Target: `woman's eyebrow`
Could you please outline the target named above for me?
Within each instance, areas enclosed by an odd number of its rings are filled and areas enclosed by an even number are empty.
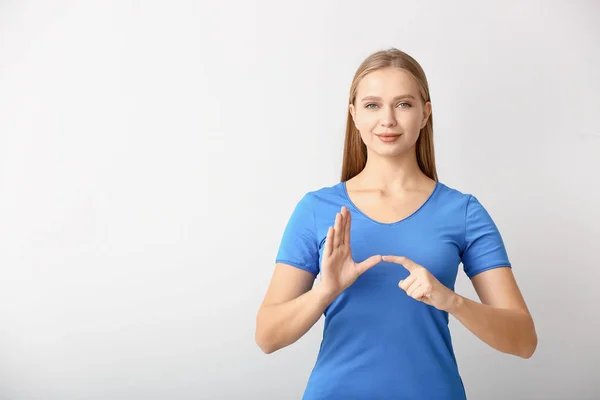
[[[399,99],[406,98],[410,98],[414,100],[415,98],[413,95],[409,94],[402,94],[404,95],[400,95],[393,98],[394,101]],[[376,101],[380,101],[381,99],[380,97],[374,96],[365,96],[361,101],[371,100]]]

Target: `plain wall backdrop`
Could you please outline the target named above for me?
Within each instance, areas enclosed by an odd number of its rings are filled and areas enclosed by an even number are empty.
[[[596,399],[600,397],[598,334],[600,215],[600,27],[600,4],[596,1],[230,1],[4,1],[0,3],[0,400],[300,399],[317,354],[323,326],[323,317],[299,342],[267,356],[254,343],[255,316],[270,280],[281,235],[296,202],[308,191],[339,183],[349,86],[359,63],[372,52],[394,46],[416,57],[427,74],[432,96],[436,158],[440,181],[465,193],[475,194],[489,211],[502,233],[518,282],[536,323],[540,343],[532,359],[525,360],[493,350],[451,317],[450,323],[456,354],[469,399]],[[473,287],[460,267],[456,292],[477,300]]]

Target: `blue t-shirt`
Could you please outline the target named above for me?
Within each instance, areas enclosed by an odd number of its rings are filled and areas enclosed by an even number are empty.
[[[411,298],[397,284],[410,274],[402,265],[382,261],[362,275],[327,307],[321,346],[303,396],[303,400],[402,399],[465,399],[466,395],[456,362],[448,326],[448,313]],[[351,213],[351,248],[354,261],[360,262],[375,254],[405,256],[429,270],[440,282],[453,290],[460,262],[469,279],[483,271],[504,266],[511,267],[503,241],[495,223],[477,198],[437,182],[433,193],[419,209],[403,220],[392,223],[381,223],[370,218],[356,207],[349,198],[344,181],[334,185],[306,193],[296,205],[284,231],[275,262],[285,263],[318,275],[327,231],[344,204]]]

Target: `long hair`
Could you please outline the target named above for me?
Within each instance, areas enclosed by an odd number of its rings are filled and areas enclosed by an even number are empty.
[[[350,88],[349,104],[355,103],[358,84],[365,75],[376,70],[391,67],[402,69],[414,78],[419,86],[423,103],[431,101],[428,84],[424,71],[416,60],[404,52],[395,48],[377,51],[366,58],[357,69]],[[350,112],[348,109],[341,181],[347,181],[362,171],[366,164],[367,158],[367,149],[361,138],[360,134],[354,123]],[[419,137],[416,143],[416,156],[419,167],[424,174],[433,180],[438,181],[435,160],[433,137],[433,115],[431,114],[428,119],[426,125],[421,129]]]

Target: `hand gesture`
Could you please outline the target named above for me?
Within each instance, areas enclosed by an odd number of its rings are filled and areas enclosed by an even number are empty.
[[[381,261],[382,261],[382,255],[374,255],[359,263],[353,262],[350,243],[351,214],[345,206],[342,206],[341,212],[336,213],[335,221],[335,225],[328,229],[323,255],[321,269],[321,285],[332,293],[338,295],[353,283],[363,273]]]
[[[403,256],[383,256],[383,260],[399,264],[405,267],[411,274],[405,279],[400,281],[398,285],[403,290],[411,297],[417,300],[443,311],[448,311],[455,302],[457,294],[437,280],[426,268]]]

